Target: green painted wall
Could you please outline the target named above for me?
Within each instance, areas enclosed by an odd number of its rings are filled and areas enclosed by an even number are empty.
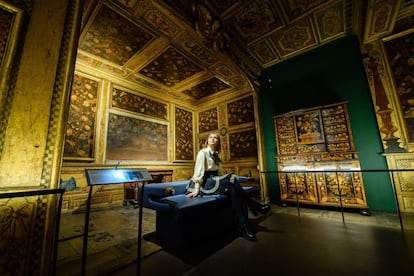
[[[349,115],[356,149],[359,153],[359,157],[362,170],[387,170],[386,158],[382,156],[383,150],[371,96],[363,65],[358,41],[356,36],[349,36],[330,43],[312,51],[266,69],[261,74],[259,98],[264,137],[265,161],[265,171],[277,171],[275,135],[273,121],[273,116],[304,108],[309,108],[348,100]],[[388,173],[364,172],[363,177],[368,206],[370,210],[374,211],[397,212],[391,180]],[[276,173],[267,173],[271,202],[279,202],[280,198],[278,182]]]

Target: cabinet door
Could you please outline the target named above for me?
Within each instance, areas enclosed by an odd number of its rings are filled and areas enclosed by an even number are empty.
[[[298,202],[302,203],[313,204],[318,204],[318,199],[315,178],[314,173],[298,172],[287,172],[285,173],[280,173],[279,178],[281,198],[282,201]]]
[[[350,170],[349,171],[323,172],[319,172],[315,174],[316,180],[320,205],[333,206],[340,206],[354,208],[363,208],[367,207],[364,188],[361,173]],[[346,165],[360,169],[359,168],[359,162],[353,161]],[[340,168],[340,163],[334,166]]]

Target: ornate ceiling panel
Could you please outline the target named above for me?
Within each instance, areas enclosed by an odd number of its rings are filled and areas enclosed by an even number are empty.
[[[143,48],[155,37],[105,5],[101,5],[97,14],[91,23],[85,31],[80,43],[79,49],[92,54],[103,59],[122,66],[134,55]]]
[[[248,45],[261,37],[266,35],[275,30],[280,29],[283,25],[282,19],[269,0],[265,0],[261,1],[254,1],[248,2],[236,13],[224,22],[234,27],[233,29],[243,43]]]
[[[230,87],[230,86],[225,83],[219,79],[217,78],[212,78],[197,85],[189,89],[183,91],[183,93],[189,95],[194,98],[198,100],[215,93],[221,91]]]
[[[167,0],[85,0],[83,19],[77,61],[79,66],[99,71],[115,78],[124,80],[173,99],[196,105],[208,100],[217,95],[237,93],[247,87],[249,89],[258,85],[257,79],[263,69],[349,34],[357,34],[361,43],[369,43],[392,33],[396,22],[409,21],[414,12],[413,0],[315,0],[301,1],[279,0],[227,0],[223,1]]]
[[[139,73],[164,85],[170,87],[202,71],[202,68],[197,65],[193,62],[181,54],[176,50],[174,48],[170,47],[163,53],[145,67],[139,71]]]

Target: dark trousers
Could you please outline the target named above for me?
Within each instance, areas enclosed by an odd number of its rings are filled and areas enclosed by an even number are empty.
[[[260,203],[256,201],[248,194],[244,191],[240,184],[237,180],[233,183],[230,183],[230,188],[228,192],[229,195],[231,199],[232,205],[232,207],[236,214],[238,218],[240,224],[244,224],[247,223],[248,219],[248,208],[253,209],[257,209],[260,204]]]
[[[239,221],[239,224],[246,224],[248,220],[248,208],[253,209],[257,209],[261,204],[253,199],[250,195],[245,192],[236,177],[234,183],[229,182],[225,184],[227,184],[229,188],[226,193],[231,199],[233,209]],[[210,177],[217,176],[217,171],[206,171],[204,175],[204,182]]]

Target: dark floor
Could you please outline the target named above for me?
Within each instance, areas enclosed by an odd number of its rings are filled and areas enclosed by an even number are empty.
[[[311,209],[274,206],[271,212],[264,217],[251,218],[252,229],[257,234],[258,242],[251,242],[239,237],[228,237],[223,241],[218,240],[207,242],[207,245],[198,245],[198,248],[184,256],[180,256],[165,250],[158,251],[151,255],[144,257],[138,267],[136,262],[108,275],[140,275],[144,276],[161,275],[173,276],[178,275],[206,275],[210,276],[219,275],[313,275],[349,275],[353,276],[362,275],[414,275],[414,230],[410,227],[405,227],[401,230],[400,220],[396,214],[373,214],[366,216],[355,213],[330,212]],[[404,222],[409,226],[413,224],[413,220]]]

